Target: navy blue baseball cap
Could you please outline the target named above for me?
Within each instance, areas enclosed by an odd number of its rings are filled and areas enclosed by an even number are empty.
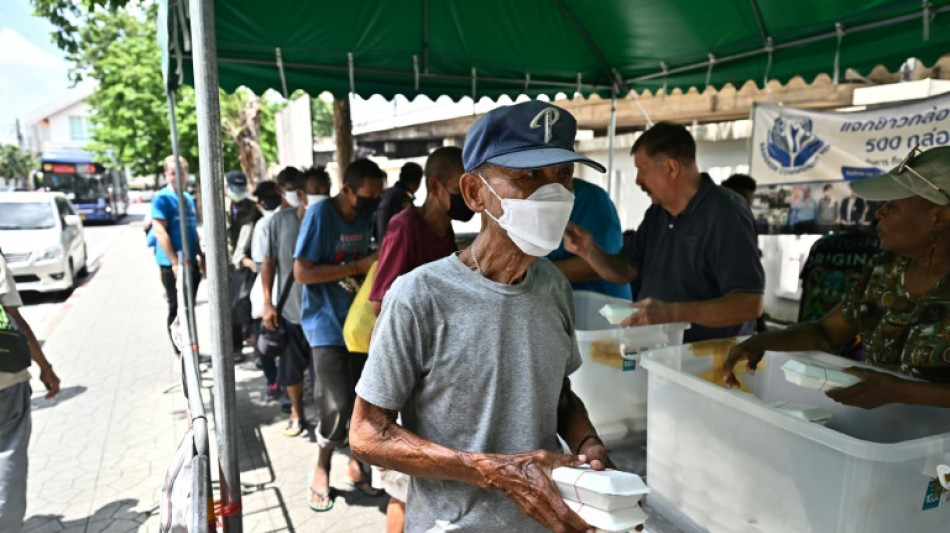
[[[573,162],[582,163],[602,173],[606,171],[604,166],[574,151],[573,146],[577,128],[576,120],[568,111],[543,101],[533,100],[494,109],[482,117],[469,129],[464,145],[462,157],[465,170],[469,172],[486,163],[514,169],[533,169]]]
[[[244,173],[238,170],[231,170],[226,173],[226,181],[227,185],[231,190],[238,191],[243,191],[247,189],[247,179]]]

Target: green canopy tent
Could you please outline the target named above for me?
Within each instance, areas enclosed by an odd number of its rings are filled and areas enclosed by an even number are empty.
[[[929,64],[949,49],[950,38],[950,1],[890,0],[806,0],[795,2],[748,0],[685,0],[661,2],[646,0],[353,0],[346,2],[271,0],[215,1],[214,25],[220,85],[229,92],[242,84],[259,93],[267,89],[328,91],[338,98],[348,94],[394,96],[494,97],[524,93],[531,96],[596,92],[607,98],[615,85],[619,91],[714,85],[768,79],[786,81],[797,74],[809,79],[820,73],[834,73],[836,66],[867,72],[880,63],[894,70],[906,59],[914,56]],[[164,36],[164,59],[170,83],[192,83],[189,22],[180,0],[166,0],[168,9],[159,24]]]
[[[309,0],[161,0],[158,26],[165,80],[171,105],[173,88],[182,84],[194,84],[197,95],[200,164],[208,253],[213,353],[215,364],[215,410],[222,477],[222,501],[234,514],[224,518],[225,532],[240,531],[239,471],[235,452],[233,371],[224,359],[231,353],[224,226],[218,86],[229,91],[243,84],[258,93],[274,88],[286,95],[300,88],[312,94],[329,91],[339,98],[349,95],[464,97],[576,94],[616,98],[632,91],[714,86],[775,79],[784,82],[796,75],[809,78],[829,72],[835,81],[846,67],[865,73],[881,63],[893,71],[911,56],[930,64],[950,48],[950,0],[803,0],[796,2],[752,0],[358,0],[341,1]],[[615,117],[612,112],[610,132],[612,141]]]

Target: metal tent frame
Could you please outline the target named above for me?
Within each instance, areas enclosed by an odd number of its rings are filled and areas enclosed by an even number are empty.
[[[533,93],[549,91],[610,93],[611,103],[609,134],[608,183],[613,183],[617,98],[630,92],[630,85],[657,86],[661,80],[664,91],[669,77],[672,86],[683,87],[686,78],[675,75],[705,71],[706,84],[723,83],[723,74],[717,74],[716,68],[724,64],[738,64],[748,71],[748,58],[767,57],[763,81],[768,82],[774,52],[785,50],[806,50],[815,43],[837,40],[833,70],[836,82],[839,78],[841,43],[845,34],[861,34],[921,20],[924,41],[929,40],[934,17],[950,12],[950,5],[933,6],[931,0],[924,0],[914,11],[895,16],[845,28],[840,22],[827,31],[815,31],[776,43],[766,30],[757,0],[748,0],[759,30],[754,44],[737,51],[724,49],[719,58],[710,51],[702,61],[681,61],[671,68],[674,59],[662,58],[645,64],[611,65],[567,4],[577,10],[581,4],[570,0],[551,0],[551,7],[560,11],[574,31],[573,39],[580,38],[595,59],[586,81],[578,70],[563,69],[564,77],[523,73],[523,77],[478,72],[473,60],[470,72],[436,72],[430,69],[430,1],[422,0],[422,21],[421,49],[400,59],[405,68],[394,68],[388,65],[355,65],[353,52],[344,52],[339,63],[286,60],[291,49],[276,45],[253,54],[219,57],[215,32],[215,0],[165,0],[160,3],[159,30],[165,78],[173,122],[174,116],[172,88],[187,81],[183,63],[191,62],[194,70],[193,81],[196,90],[202,200],[205,222],[214,373],[214,411],[216,420],[224,532],[241,532],[240,474],[236,455],[235,402],[225,239],[224,204],[220,192],[224,187],[218,94],[219,81],[218,64],[237,65],[255,72],[257,84],[293,90],[303,81],[317,78],[300,74],[318,72],[335,74],[336,91],[343,95],[343,74],[349,78],[349,93],[358,93],[354,80],[363,76],[381,86],[419,88],[423,81],[441,82],[457,96],[464,92],[476,99],[483,95]],[[273,70],[273,81],[269,73],[261,74],[261,67]],[[229,84],[234,82],[234,72],[231,68]],[[186,3],[191,23],[186,22]],[[177,137],[172,139],[177,154]],[[187,371],[190,388],[192,375]],[[273,59],[266,58],[273,49]],[[177,177],[181,185],[180,168]]]

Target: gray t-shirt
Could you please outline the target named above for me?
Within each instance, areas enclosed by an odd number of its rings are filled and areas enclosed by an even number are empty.
[[[573,302],[570,284],[551,262],[541,257],[532,263],[522,281],[514,285],[497,284],[468,269],[455,254],[418,268],[396,280],[386,297],[372,339],[369,358],[356,389],[358,396],[378,407],[401,412],[404,427],[431,441],[459,450],[508,454],[540,449],[560,451],[556,437],[558,401],[564,378],[580,367],[581,359],[575,339]],[[412,479],[407,503],[406,532],[444,531],[517,532],[546,531],[537,522],[522,513],[503,495],[458,482]]]
[[[294,251],[301,224],[296,214],[296,208],[287,208],[279,211],[264,222],[268,226],[262,231],[266,236],[262,249],[262,257],[273,258],[277,259],[277,275],[272,288],[272,295],[276,306],[286,279],[293,277]],[[294,283],[286,302],[280,315],[287,321],[299,325],[301,321],[301,302],[302,296],[300,284]]]

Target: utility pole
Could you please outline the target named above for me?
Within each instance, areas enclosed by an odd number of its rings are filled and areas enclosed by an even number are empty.
[[[20,122],[18,117],[15,122],[15,129],[17,141],[17,144],[20,149],[25,151],[27,148],[25,145]]]

